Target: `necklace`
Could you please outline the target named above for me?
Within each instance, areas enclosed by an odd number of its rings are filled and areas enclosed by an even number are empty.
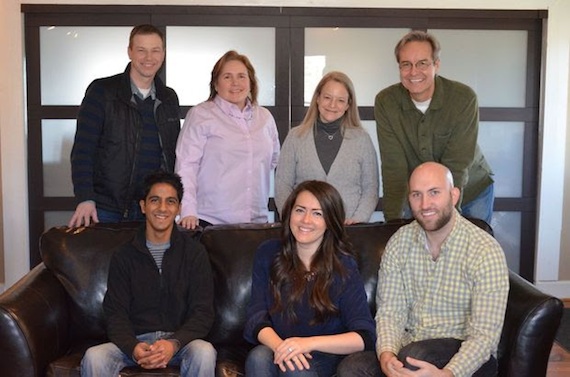
[[[336,130],[331,134],[328,133],[324,127],[320,129],[326,134],[329,141],[332,141],[338,130],[338,129]]]
[[[314,271],[306,271],[304,275],[304,279],[308,282],[313,281],[316,275],[316,272]]]

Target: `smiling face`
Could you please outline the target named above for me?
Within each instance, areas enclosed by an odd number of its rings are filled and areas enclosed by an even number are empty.
[[[131,67],[130,76],[137,86],[141,88],[148,88],[150,83],[154,78],[156,74],[163,64],[165,56],[165,52],[162,39],[158,34],[138,34],[133,37],[131,46],[128,49],[128,55],[131,62]]]
[[[345,114],[349,107],[349,100],[350,102],[349,94],[346,88],[342,83],[333,80],[329,80],[323,87],[317,99],[317,104],[320,120],[325,123],[330,123],[340,118]]]
[[[245,108],[246,100],[250,93],[250,79],[247,68],[241,61],[235,60],[231,60],[225,63],[216,81],[215,88],[218,95],[225,100],[236,105],[241,109]]]
[[[411,69],[407,70],[400,69],[400,79],[402,84],[409,92],[412,98],[418,102],[422,102],[432,98],[435,88],[435,76],[438,72],[440,62],[438,58],[434,63],[432,53],[432,48],[429,42],[425,41],[413,41],[405,44],[401,49],[399,55],[399,63],[401,68],[402,63],[411,63]],[[419,69],[415,64],[420,61],[425,61],[429,63],[425,70]]]
[[[313,255],[316,251],[323,240],[324,234],[327,228],[320,203],[314,195],[308,191],[301,191],[298,195],[293,206],[290,217],[289,225],[292,233],[296,241],[297,249],[306,255]]]
[[[176,189],[171,185],[167,183],[156,183],[151,188],[145,199],[140,201],[141,211],[146,215],[146,236],[148,240],[154,243],[163,243],[168,241],[175,223],[175,217],[179,214],[180,208],[180,202],[178,198]]]
[[[445,230],[452,225],[451,220],[453,216],[453,209],[459,198],[459,189],[453,186],[453,180],[449,171],[442,165],[435,163],[426,163],[415,169],[410,178],[409,187],[409,203],[414,217],[426,232],[437,232],[443,229]]]

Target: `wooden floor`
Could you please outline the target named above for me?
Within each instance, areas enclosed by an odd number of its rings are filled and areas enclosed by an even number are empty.
[[[559,345],[555,341],[550,355],[548,367],[546,377],[570,377],[570,352],[566,351]],[[566,308],[570,308],[570,299],[565,299],[564,302]]]

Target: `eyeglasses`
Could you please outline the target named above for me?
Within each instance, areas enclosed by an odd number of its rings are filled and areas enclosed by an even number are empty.
[[[399,64],[399,70],[403,72],[407,72],[411,70],[414,65],[417,70],[424,71],[425,71],[434,63],[426,59],[418,61],[414,64],[410,62],[406,61]]]

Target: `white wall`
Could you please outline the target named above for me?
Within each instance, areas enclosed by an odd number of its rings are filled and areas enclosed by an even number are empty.
[[[107,0],[27,0],[25,4],[79,4],[170,5],[222,5],[340,7],[415,8],[500,9],[549,9],[547,45],[546,57],[547,61],[544,79],[544,126],[541,132],[541,146],[549,146],[543,149],[539,170],[539,216],[536,275],[537,285],[560,297],[570,297],[570,282],[558,282],[561,236],[564,223],[563,218],[565,160],[569,126],[567,109],[569,85],[568,73],[570,50],[570,23],[566,22],[570,14],[570,1],[564,0],[431,0],[428,6],[426,0],[235,0],[220,1],[216,0],[195,1],[191,0],[125,0],[121,1]],[[11,285],[28,271],[28,239],[26,141],[24,114],[23,42],[22,19],[20,12],[21,0],[3,0],[0,4],[0,44],[3,48],[0,63],[0,156],[2,179],[2,187],[6,286]]]

